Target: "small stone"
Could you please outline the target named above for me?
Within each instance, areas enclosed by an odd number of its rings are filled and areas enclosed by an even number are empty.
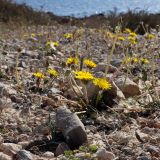
[[[146,146],[147,153],[148,152],[149,152],[153,155],[160,156],[160,148],[155,146],[149,145],[150,146]]]
[[[28,146],[30,142],[28,141],[24,141],[20,142],[17,144],[22,146],[22,149],[26,148]]]
[[[139,156],[138,158],[137,156],[137,160],[152,160],[146,156]]]
[[[60,143],[56,149],[56,153],[55,151],[56,156],[58,156],[65,153],[64,152],[64,151],[69,150],[70,150],[70,149],[67,144],[63,142],[64,143]]]
[[[105,150],[107,149],[102,148],[98,149],[98,151],[96,152],[96,156],[98,159],[99,160],[113,160],[115,157],[115,155],[111,152]]]
[[[27,66],[25,62],[24,61],[20,61],[18,66],[24,68],[28,67]]]
[[[111,66],[112,65],[116,67],[118,67],[122,64],[122,60],[120,59],[113,59],[115,60],[111,60],[110,64],[111,62]]]
[[[77,158],[81,158],[85,157],[85,153],[76,153],[75,156]]]
[[[0,135],[0,143],[1,145],[4,141],[3,137]]]
[[[54,153],[48,151],[46,152],[41,156],[48,158],[54,158],[54,156],[55,158]]]
[[[21,141],[27,141],[29,138],[30,137],[26,134],[20,134],[18,137],[18,141],[21,142],[19,141],[23,142]]]

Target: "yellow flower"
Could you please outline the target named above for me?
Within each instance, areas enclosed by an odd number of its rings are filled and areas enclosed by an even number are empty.
[[[79,62],[78,58],[74,57],[69,57],[66,62],[67,65],[76,64]]]
[[[138,58],[137,57],[133,57],[132,60],[133,63],[137,63],[138,62]]]
[[[59,42],[57,41],[53,42],[52,42],[55,47],[58,47],[59,46]]]
[[[46,47],[48,47],[48,49],[51,45],[51,41],[47,41],[49,42],[46,42]]]
[[[31,35],[31,37],[35,37],[36,36],[33,32]]]
[[[50,48],[51,46],[52,45],[56,47],[59,46],[59,42],[57,41],[51,42],[53,41],[49,41],[46,43],[46,47]]]
[[[148,64],[149,62],[149,60],[145,58],[141,58],[140,61],[142,64]]]
[[[153,34],[147,34],[146,37],[148,39],[155,39],[157,37]]]
[[[67,39],[72,39],[73,38],[73,34],[71,33],[68,33],[64,34],[64,37]]]
[[[127,58],[125,58],[122,63],[125,64],[127,64],[131,62],[133,60],[129,57]]]
[[[56,77],[58,76],[58,74],[56,70],[52,69],[48,69],[47,71],[51,76]]]
[[[94,79],[93,75],[89,72],[85,71],[78,71],[74,72],[75,74],[75,78],[82,80],[86,80],[85,81],[89,80],[93,80]]]
[[[125,41],[125,37],[121,36],[117,38],[119,39],[117,40],[124,41]]]
[[[90,68],[95,68],[97,66],[96,63],[95,64],[92,60],[86,59],[85,58],[84,63],[85,65]]]
[[[132,37],[137,37],[137,34],[134,32],[132,32],[128,34]]]
[[[124,32],[129,34],[130,33],[132,32],[131,29],[127,28],[126,28]]]
[[[111,89],[111,84],[104,78],[94,78],[93,83],[93,84],[97,86],[101,89],[104,90]]]
[[[136,38],[131,36],[129,36],[128,39],[132,45],[133,44],[136,45],[137,43]]]
[[[46,76],[42,73],[40,72],[37,72],[33,73],[34,76],[40,79],[46,78]]]

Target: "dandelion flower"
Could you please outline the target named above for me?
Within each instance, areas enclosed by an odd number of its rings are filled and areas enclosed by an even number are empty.
[[[138,62],[138,58],[137,57],[133,57],[132,60],[133,63],[137,63]]]
[[[36,36],[33,32],[31,35],[31,37],[35,37]]]
[[[96,63],[95,64],[92,60],[86,59],[85,58],[84,63],[88,68],[95,68],[97,66]]]
[[[127,64],[131,62],[133,60],[129,57],[127,58],[125,58],[122,63],[125,64]]]
[[[134,32],[132,32],[128,34],[132,37],[137,37],[137,34]]]
[[[51,42],[49,41],[47,42],[46,43],[46,47],[50,47],[51,46]]]
[[[105,78],[95,78],[94,77],[93,84],[97,86],[101,89],[104,90],[111,89],[112,86],[111,85]]]
[[[44,79],[46,77],[43,73],[39,72],[36,72],[32,74],[39,79]]]
[[[155,39],[156,38],[154,34],[147,34],[146,37],[148,39]]]
[[[68,33],[64,34],[64,36],[66,39],[70,39],[73,38],[73,34],[71,33]]]
[[[55,47],[58,47],[59,46],[59,42],[57,41],[53,42],[52,42]]]
[[[126,28],[124,32],[129,34],[130,33],[132,32],[131,29],[127,28]]]
[[[136,38],[131,36],[129,36],[128,39],[131,44],[136,45],[137,43]]]
[[[53,77],[57,77],[58,75],[57,71],[53,69],[48,69],[47,72]]]
[[[69,57],[66,62],[67,65],[76,64],[78,64],[79,61],[78,58],[74,57]]]
[[[148,64],[149,62],[149,60],[145,58],[141,58],[140,61],[142,64]]]
[[[51,46],[58,47],[59,46],[59,42],[57,41],[51,42],[53,41],[49,41],[46,43],[46,47],[50,48]]]
[[[124,41],[125,41],[125,37],[121,36],[117,38],[119,39],[117,40]]]
[[[74,72],[75,74],[75,78],[82,80],[88,81],[89,80],[93,80],[94,79],[93,75],[89,72],[85,71],[78,71]]]

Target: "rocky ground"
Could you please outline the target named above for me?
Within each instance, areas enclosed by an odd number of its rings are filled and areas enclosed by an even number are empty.
[[[128,33],[123,33],[119,30],[114,35],[107,28],[96,29],[82,28],[57,25],[45,27],[41,26],[24,27],[13,31],[9,30],[4,30],[0,39],[0,139],[0,160],[35,160],[68,159],[72,160],[85,159],[118,160],[156,160],[160,159],[160,103],[159,99],[160,95],[160,47],[159,43],[160,37],[160,33],[155,30],[151,31],[154,37],[147,37],[147,35],[136,35],[136,44],[133,44],[129,41],[118,37],[123,37],[127,39]],[[103,98],[98,104],[92,101],[99,91],[92,83],[85,84],[86,91],[79,81],[73,77],[72,71],[79,68],[78,64],[69,66],[66,63],[68,57],[74,57],[78,58],[80,62],[87,58],[92,60],[98,65],[89,71],[98,77],[106,77],[113,87],[109,90],[103,92]],[[50,67],[58,72],[58,76],[54,78],[48,75],[47,71]],[[38,71],[43,73],[46,78],[39,79],[33,74]],[[87,93],[89,103],[82,103],[81,99],[84,100],[85,90]],[[80,68],[86,69],[82,62]],[[107,75],[104,74],[106,69],[108,69]],[[78,96],[80,91],[83,97]],[[142,61],[143,58],[148,61]],[[68,36],[64,36],[67,32]]]

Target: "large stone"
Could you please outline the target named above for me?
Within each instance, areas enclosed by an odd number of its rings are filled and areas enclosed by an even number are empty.
[[[113,160],[115,157],[115,155],[111,152],[105,150],[107,149],[102,148],[98,149],[98,151],[96,152],[96,156],[98,159],[99,160]]]
[[[12,156],[17,152],[22,149],[22,146],[18,145],[19,144],[9,143],[4,143],[0,144],[0,152],[2,152],[10,156]]]
[[[23,150],[21,150],[17,152],[13,159],[18,160],[33,160],[34,159],[32,155],[29,151]]]
[[[139,86],[134,82],[127,77],[127,78],[124,76],[119,76],[115,81],[115,83],[120,90],[122,91],[125,96],[125,97],[129,97],[133,96],[138,95],[141,93],[140,90]]]
[[[13,159],[9,156],[1,152],[0,153],[0,160],[11,160]]]
[[[71,149],[77,148],[85,142],[87,141],[87,135],[85,131],[85,128],[83,124],[77,115],[73,113],[66,107],[60,107],[57,109],[56,118],[56,125],[62,132],[65,138],[67,143]]]

